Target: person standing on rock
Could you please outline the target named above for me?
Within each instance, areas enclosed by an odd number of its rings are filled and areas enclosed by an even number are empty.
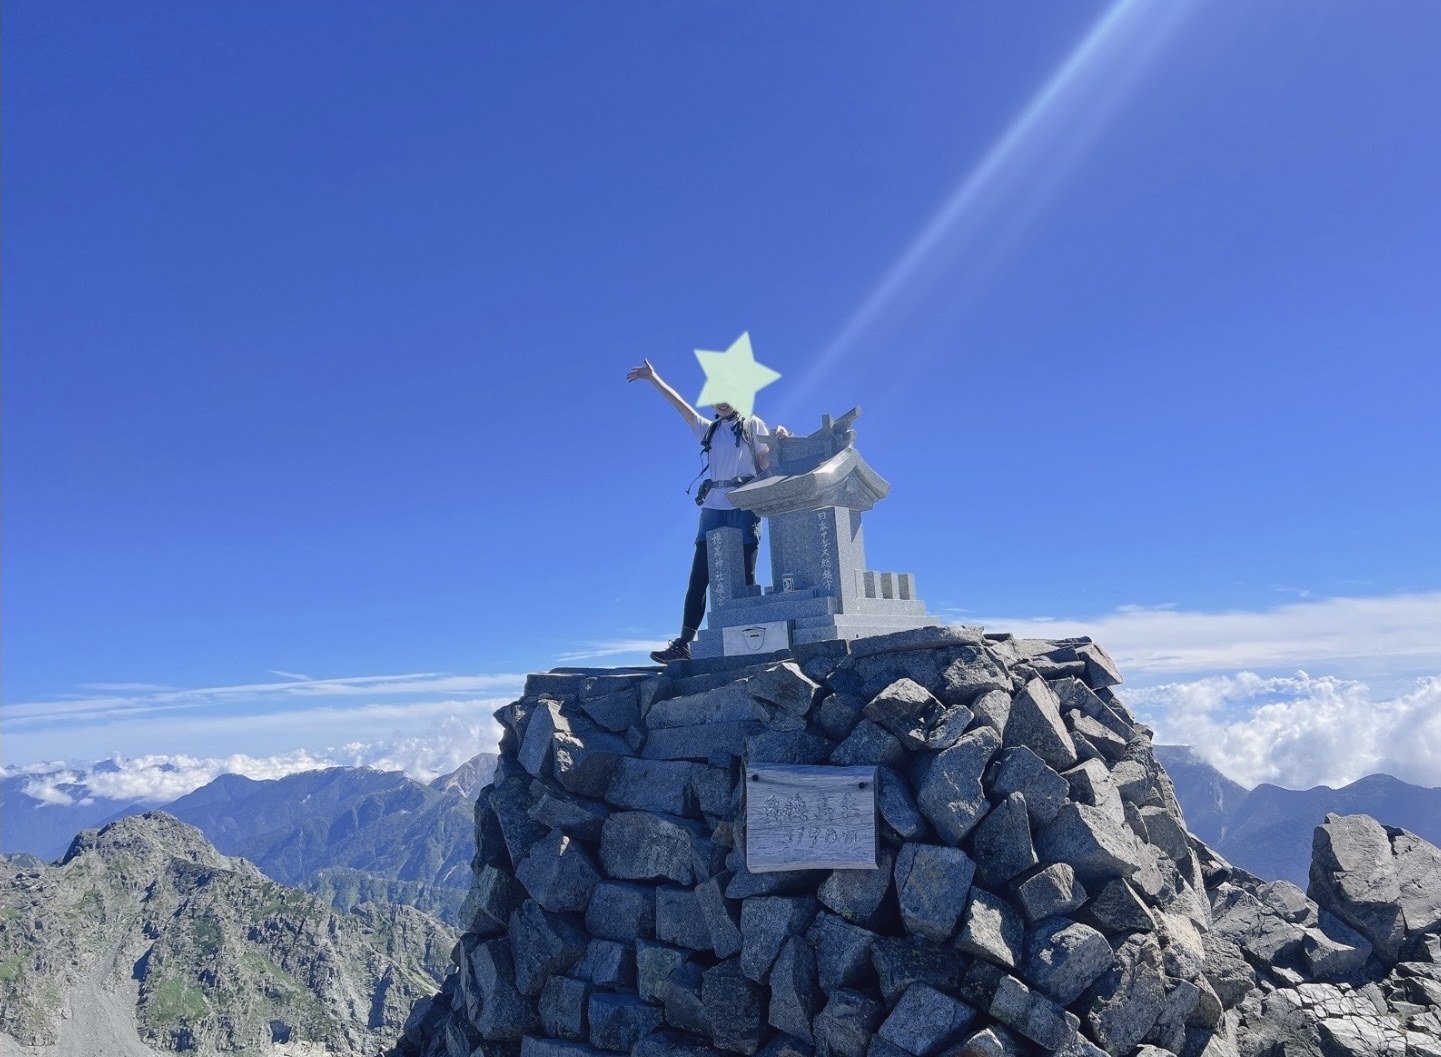
[[[741,530],[747,584],[753,584],[761,532],[759,515],[735,507],[728,498],[730,490],[756,477],[768,468],[771,432],[759,416],[741,414],[733,404],[719,399],[712,405],[716,416],[707,420],[661,377],[648,360],[627,372],[627,381],[648,380],[673,405],[701,444],[707,468],[696,500],[701,509],[692,565],[684,603],[680,635],[661,650],[650,652],[651,659],[658,663],[689,659],[692,643],[705,612],[710,571],[705,535],[715,528],[734,527]],[[788,431],[778,425],[773,436],[789,436]]]

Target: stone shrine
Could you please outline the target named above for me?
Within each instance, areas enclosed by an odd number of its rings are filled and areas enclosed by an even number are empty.
[[[866,570],[861,515],[889,493],[890,485],[867,464],[855,447],[853,424],[861,410],[856,407],[836,421],[824,414],[821,428],[807,437],[772,437],[773,466],[769,473],[728,493],[736,507],[756,513],[769,522],[772,587],[745,584],[741,531],[734,528],[715,529],[707,535],[710,570],[710,615],[692,647],[692,658],[771,654],[797,644],[853,639],[919,628],[937,623],[916,597],[913,574],[874,571]]]

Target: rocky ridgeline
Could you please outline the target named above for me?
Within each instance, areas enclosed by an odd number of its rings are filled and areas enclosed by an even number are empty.
[[[475,881],[461,914],[464,933],[442,992],[417,1004],[393,1053],[399,1057],[588,1057],[625,1051],[637,1057],[719,1057],[717,1051],[769,1057],[946,1057],[1051,1053],[1078,1055],[1439,1054],[1438,852],[1408,835],[1353,818],[1331,820],[1319,831],[1314,903],[1293,886],[1266,883],[1231,867],[1190,835],[1150,737],[1111,689],[1121,677],[1103,649],[1087,640],[1021,640],[954,626],[793,648],[787,659],[743,668],[734,659],[672,664],[666,671],[564,670],[530,677],[523,698],[496,713],[505,730],[495,780],[477,802]],[[879,870],[747,871],[743,767],[760,763],[878,765]]]
[[[276,884],[244,860],[220,856],[197,829],[157,812],[81,832],[60,864],[0,862],[0,1032],[26,1047],[56,1045],[60,1054],[106,1055],[159,1049],[203,1054],[269,1052],[278,1044],[316,1043],[332,1054],[374,1054],[400,1030],[414,1003],[441,981],[456,933],[412,908],[370,905],[342,915],[312,895]]]

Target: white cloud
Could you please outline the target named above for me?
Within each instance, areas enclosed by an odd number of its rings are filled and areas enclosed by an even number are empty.
[[[1124,607],[1097,619],[985,618],[963,613],[958,619],[1026,637],[1054,638],[1086,634],[1103,644],[1130,680],[1155,681],[1155,677],[1184,673],[1224,672],[1248,669],[1287,673],[1298,668],[1367,678],[1373,685],[1398,684],[1398,678],[1441,672],[1441,592],[1385,596],[1297,601],[1262,611],[1193,612],[1170,608]]]
[[[73,784],[76,778],[67,772],[55,779],[45,778],[38,778],[26,784],[21,791],[47,805],[62,806],[68,807],[80,802],[77,797],[64,790],[56,787],[61,784]]]
[[[666,645],[665,640],[627,639],[583,643],[577,650],[561,654],[558,659],[562,663],[616,656],[631,655],[646,656],[650,651],[658,649]]]
[[[354,741],[318,749],[299,749],[268,756],[255,756],[239,753],[221,757],[155,754],[132,757],[115,756],[99,765],[55,762],[6,769],[6,775],[33,774],[21,788],[26,794],[51,804],[70,805],[91,797],[156,804],[168,803],[229,772],[260,780],[274,779],[295,773],[337,766],[365,766],[384,771],[400,770],[422,784],[454,770],[480,752],[495,752],[500,730],[490,714],[497,702],[486,701],[487,707],[467,715],[439,714],[417,733],[395,733],[388,737]]]
[[[1441,591],[1380,597],[1302,599],[1260,611],[1195,612],[1173,608],[1125,607],[1095,619],[988,618],[962,614],[963,621],[1026,637],[1051,638],[1088,635],[1106,647],[1128,680],[1121,695],[1157,732],[1159,741],[1191,745],[1216,768],[1246,786],[1269,782],[1291,788],[1345,784],[1378,771],[1417,784],[1441,787],[1441,631]]]
[[[1416,785],[1441,787],[1441,675],[1418,679],[1408,692],[1388,697],[1376,694],[1363,682],[1329,677],[1314,678],[1301,671],[1289,677],[1264,677],[1248,672],[1130,690],[1123,696],[1140,718],[1155,728],[1159,742],[1192,745],[1204,759],[1233,779],[1248,787],[1267,782],[1290,788],[1345,785],[1371,773],[1385,773]]]
[[[291,703],[297,698],[397,697],[494,691],[518,693],[525,677],[517,674],[461,675],[441,673],[411,673],[396,675],[359,676],[327,679],[287,678],[283,681],[180,689],[158,689],[138,683],[132,691],[67,697],[50,700],[6,704],[3,716],[8,726],[103,720],[148,713],[211,709],[220,706],[277,707]]]

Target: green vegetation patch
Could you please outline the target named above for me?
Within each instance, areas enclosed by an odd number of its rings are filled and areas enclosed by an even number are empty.
[[[25,960],[21,954],[15,953],[0,962],[0,981],[13,982],[21,979],[25,974]]]
[[[209,918],[199,918],[191,923],[191,938],[202,953],[212,956],[219,952],[223,944],[223,934],[221,929],[215,921]]]
[[[147,1004],[149,1019],[157,1025],[177,1024],[190,1025],[206,1017],[210,1010],[203,991],[177,978],[169,978],[160,983],[150,995]]]

